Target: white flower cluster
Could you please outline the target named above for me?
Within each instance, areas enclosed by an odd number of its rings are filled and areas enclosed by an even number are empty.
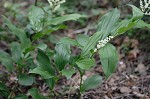
[[[140,5],[141,9],[144,13],[146,15],[150,15],[150,0],[140,0]]]
[[[114,38],[114,36],[108,36],[110,37],[106,37],[106,39],[98,41],[98,43],[95,49],[94,48],[94,52],[97,52],[97,50],[105,46],[110,40]]]
[[[52,10],[52,11],[56,11],[60,6],[62,3],[66,2],[66,0],[48,0],[49,3]]]

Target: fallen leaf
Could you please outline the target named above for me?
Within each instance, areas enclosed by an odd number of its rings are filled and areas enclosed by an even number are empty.
[[[132,91],[130,88],[126,87],[121,87],[120,90],[121,93],[131,93]]]
[[[129,59],[133,59],[137,58],[137,56],[139,53],[140,52],[138,48],[135,48],[128,53],[128,57]]]
[[[131,42],[131,47],[134,48],[138,47],[139,43],[138,40],[134,39],[132,39]]]
[[[139,73],[143,75],[146,74],[146,68],[144,64],[142,63],[140,63],[135,70],[139,72]]]

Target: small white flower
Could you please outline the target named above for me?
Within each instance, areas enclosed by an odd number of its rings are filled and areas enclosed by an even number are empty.
[[[95,47],[94,52],[97,52],[97,49]]]
[[[50,4],[51,9],[53,12],[57,10],[60,6],[60,5],[66,1],[67,0],[48,0],[49,6]]]
[[[97,52],[97,50],[105,46],[110,40],[114,38],[113,36],[108,36],[110,37],[105,37],[107,38],[99,41],[98,42],[98,43],[95,49],[94,48],[94,52]]]
[[[140,7],[144,14],[146,15],[150,15],[150,0],[140,0]]]

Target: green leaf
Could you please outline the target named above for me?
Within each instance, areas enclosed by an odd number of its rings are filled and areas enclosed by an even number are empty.
[[[47,99],[37,91],[39,90],[35,88],[33,88],[28,91],[28,92],[32,97],[34,99]]]
[[[113,29],[112,34],[115,35],[113,34],[118,35],[119,35],[124,33],[134,27],[140,22],[142,21],[140,21],[143,16],[143,12],[138,8],[133,5],[128,5],[131,6],[133,10],[132,9],[133,14],[132,19],[127,19],[117,23],[117,24]]]
[[[72,75],[76,72],[73,68],[69,68],[71,69],[64,69],[61,71],[62,75],[66,76],[68,80],[69,79],[70,79]]]
[[[130,5],[128,6],[131,6],[133,10],[132,13],[133,11],[133,16],[132,20],[134,21],[135,20],[141,19],[142,18],[144,14],[143,13],[140,9],[133,5],[128,4]]]
[[[18,78],[19,85],[20,84],[26,86],[31,86],[32,85],[34,81],[34,77],[24,74],[20,74]]]
[[[100,18],[100,22],[98,24],[97,31],[101,31],[104,30],[106,31],[105,35],[104,33],[102,39],[105,39],[109,34],[114,27],[118,20],[119,20],[120,16],[120,11],[116,8],[112,10],[107,13]]]
[[[50,25],[57,25],[62,23],[66,21],[74,20],[75,21],[80,18],[85,17],[87,17],[85,15],[75,14],[69,14],[71,15],[66,15],[59,17],[54,18],[47,21],[47,26]]]
[[[150,24],[145,23],[143,20],[139,20],[136,24],[136,26],[134,27],[139,28],[146,28],[146,27],[150,29]]]
[[[44,22],[43,24],[44,18],[44,13],[43,9],[35,6],[32,6],[32,7],[28,15],[29,20],[32,27],[32,28],[38,32],[42,30],[43,28]]]
[[[46,35],[47,35],[55,31],[62,29],[66,29],[68,27],[65,25],[58,25],[60,26],[50,27],[52,28],[45,30],[47,31],[41,32],[39,32],[35,34],[31,37],[33,41],[34,41],[43,37]]]
[[[83,60],[79,60],[75,62],[77,65],[79,67],[84,70],[88,70],[92,68],[91,67],[95,65],[95,60],[93,59],[81,59]]]
[[[21,58],[21,45],[19,43],[15,42],[14,41],[11,45],[11,49],[12,59],[16,62],[18,62]]]
[[[48,85],[51,90],[53,90],[55,86],[55,85],[57,82],[59,78],[57,77],[52,77],[54,78],[46,79],[45,81],[47,85]]]
[[[80,91],[83,92],[87,91],[88,90],[93,89],[99,86],[102,82],[102,77],[98,75],[94,75],[90,77],[88,77],[84,82],[82,86],[81,84],[81,88]]]
[[[39,68],[40,68],[45,71],[46,71],[52,75],[56,74],[55,73],[55,71],[50,62],[49,58],[42,50],[38,50],[37,58],[36,58]]]
[[[21,46],[22,50],[23,50],[27,48],[31,45],[31,42],[29,38],[28,39],[26,34],[25,31],[19,28],[18,28],[11,23],[10,20],[3,16],[4,20],[5,18],[5,23],[12,32],[13,34],[17,36],[20,40],[21,42]]]
[[[23,94],[19,94],[21,95],[18,95],[12,99],[27,99],[29,98],[25,95]]]
[[[43,79],[48,79],[54,77],[54,76],[47,71],[43,70],[40,68],[34,68],[34,69],[29,71],[29,73],[39,74],[41,76],[45,78]]]
[[[90,38],[88,42],[83,48],[82,50],[82,54],[80,55],[85,56],[90,52],[90,51],[94,49],[97,43],[102,37],[102,35],[106,32],[104,31],[99,31],[95,33],[90,37]]]
[[[65,38],[60,39],[59,43],[68,44],[69,44],[73,46],[80,46],[77,41],[68,37],[63,37]]]
[[[132,22],[132,20],[125,20],[121,21],[119,24],[118,22],[118,26],[114,27],[115,31],[112,31],[118,35],[122,34],[129,30],[135,26],[137,22]]]
[[[0,50],[0,63],[1,61],[3,66],[4,65],[9,71],[13,71],[14,69],[13,64],[13,60],[9,54],[2,50]]]
[[[68,44],[58,43],[60,44],[57,44],[55,48],[56,52],[55,57],[54,55],[54,60],[57,67],[61,72],[62,68],[63,70],[65,66],[68,62],[70,58],[71,51],[70,50],[70,45]]]
[[[8,97],[9,93],[10,93],[8,88],[7,87],[4,83],[0,82],[0,95],[5,96],[3,97]]]
[[[102,66],[102,68],[107,78],[115,71],[116,66],[118,62],[118,57],[116,49],[113,45],[109,44],[106,44],[104,47],[99,50],[100,59]]]
[[[86,35],[81,34],[77,36],[76,39],[79,44],[84,47],[87,43],[89,41],[89,37]]]
[[[47,49],[47,45],[45,44],[38,44],[36,47],[41,50],[45,51]]]

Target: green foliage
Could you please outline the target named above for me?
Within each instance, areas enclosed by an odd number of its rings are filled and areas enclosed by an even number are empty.
[[[59,43],[61,44],[57,44],[55,48],[56,52],[55,57],[54,55],[54,60],[57,67],[60,71],[63,69],[64,69],[68,62],[70,58],[71,51],[70,50],[70,45],[66,44],[65,44]]]
[[[10,55],[6,52],[2,50],[0,50],[0,60],[5,67],[10,71],[13,71],[14,70],[13,65],[13,60]]]
[[[21,94],[17,96],[12,99],[27,99],[29,98],[25,95]]]
[[[72,68],[68,69],[64,69],[61,71],[62,75],[66,76],[68,78],[66,79],[70,79],[73,74],[77,72]]]
[[[20,85],[28,86],[32,85],[34,81],[34,77],[26,75],[27,74],[20,74],[18,78],[18,81]]]
[[[31,42],[30,43],[29,37],[28,39],[26,34],[25,31],[19,28],[18,28],[10,22],[10,20],[5,17],[2,17],[5,19],[5,23],[14,35],[16,35],[19,39],[21,43],[21,49],[23,50],[30,46]]]
[[[43,29],[43,23],[44,19],[45,15],[44,17],[45,14],[42,8],[37,7],[33,6],[32,5],[31,11],[30,9],[29,15],[28,15],[31,27],[36,31],[39,32]]]
[[[96,64],[94,57],[96,51],[93,51],[97,45],[99,41],[103,40],[110,36],[116,37],[116,36],[120,35],[133,28],[146,28],[144,27],[150,28],[150,25],[141,20],[143,16],[143,12],[138,8],[132,5],[128,5],[133,8],[133,15],[131,18],[123,20],[119,19],[120,17],[120,11],[116,8],[103,15],[98,22],[97,27],[96,33],[91,36],[83,35],[77,35],[75,39],[72,39],[68,37],[63,38],[55,44],[55,49],[51,49],[44,43],[39,43],[39,39],[51,33],[60,29],[65,29],[68,27],[62,23],[73,20],[76,21],[81,18],[85,18],[87,16],[78,14],[73,14],[65,15],[57,17],[48,16],[54,12],[49,12],[49,10],[44,7],[32,6],[27,17],[29,21],[26,28],[22,28],[18,27],[12,23],[9,19],[4,16],[5,24],[13,35],[15,35],[20,40],[10,43],[10,52],[6,52],[0,49],[0,62],[10,71],[16,71],[18,79],[17,84],[24,86],[31,86],[34,82],[37,84],[35,80],[36,74],[42,78],[48,86],[51,92],[55,93],[54,89],[57,84],[58,80],[64,75],[69,80],[73,74],[78,73],[80,74],[80,84],[79,95],[84,92],[97,87],[102,83],[102,77],[99,75],[94,75],[89,77],[83,82],[82,78],[86,71],[91,70]],[[107,44],[102,47],[98,49],[99,55],[103,70],[107,78],[114,72],[118,62],[118,57],[117,52],[115,47],[107,41]],[[31,88],[28,92],[32,97],[34,99],[47,99],[40,94],[36,88]],[[0,81],[0,95],[7,98],[10,93],[8,88]],[[80,49],[82,53],[75,54],[71,52],[72,46]],[[26,95],[21,94],[13,98],[16,99],[27,99]],[[24,31],[27,27],[30,31]]]
[[[116,49],[113,45],[109,44],[105,44],[107,45],[99,50],[100,59],[102,66],[103,69],[106,76],[107,77],[108,77],[114,72],[118,62],[117,56],[118,57]]]
[[[8,88],[7,87],[4,83],[0,82],[0,95],[4,97],[7,97],[9,94],[10,93]]]
[[[51,19],[46,22],[46,25],[58,25],[66,21],[74,20],[75,21],[80,18],[82,18],[87,17],[85,15],[75,14],[69,14],[71,15],[66,15],[59,17]]]
[[[83,92],[84,92],[91,89],[98,87],[102,82],[102,77],[98,75],[94,75],[90,77],[88,77],[84,82],[82,86],[81,84],[81,87],[80,91]]]
[[[34,88],[30,89],[28,92],[32,97],[34,99],[47,99],[45,97],[41,95],[38,91],[38,89]]]
[[[92,66],[95,66],[95,59],[84,59],[76,61],[77,66],[82,69],[85,70],[90,70]]]

